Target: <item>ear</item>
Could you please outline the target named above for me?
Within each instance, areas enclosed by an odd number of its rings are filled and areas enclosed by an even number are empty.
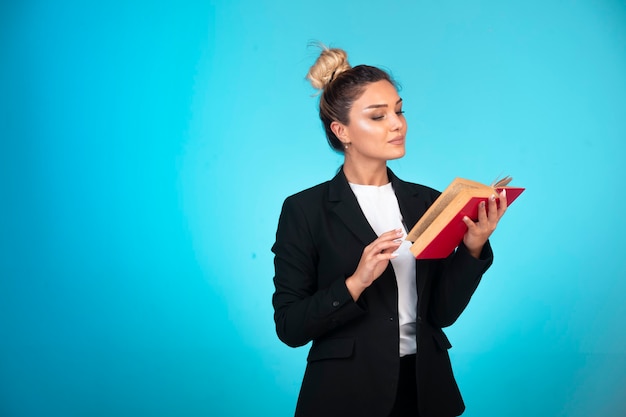
[[[337,121],[333,121],[330,125],[330,127],[332,131],[339,140],[345,144],[345,143],[349,143],[350,141],[347,129],[345,125]]]

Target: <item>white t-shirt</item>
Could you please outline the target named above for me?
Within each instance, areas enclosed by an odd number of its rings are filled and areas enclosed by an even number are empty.
[[[397,252],[398,256],[391,261],[396,277],[398,292],[398,306],[400,333],[400,356],[416,353],[416,327],[417,299],[415,258],[410,251],[411,242],[404,240]],[[404,227],[404,223],[400,211],[397,199],[391,183],[381,186],[360,185],[349,183],[365,216],[372,228],[378,236],[386,232],[399,228],[404,230],[403,240],[408,232]]]

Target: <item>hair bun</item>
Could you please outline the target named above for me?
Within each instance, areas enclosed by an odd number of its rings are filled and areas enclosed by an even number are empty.
[[[351,68],[351,67],[347,59],[347,54],[344,50],[336,48],[329,48],[322,44],[318,44],[322,50],[320,55],[315,62],[310,68],[306,77],[314,88],[318,90],[322,90],[334,79],[341,73]]]

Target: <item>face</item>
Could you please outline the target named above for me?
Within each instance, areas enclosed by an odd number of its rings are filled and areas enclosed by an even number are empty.
[[[405,138],[407,130],[407,125],[402,109],[402,100],[399,96],[395,87],[387,81],[383,80],[368,85],[361,97],[354,102],[349,114],[349,124],[345,125],[335,121],[331,126],[334,130],[337,137],[349,147],[345,150],[346,158],[350,158],[356,162],[379,162],[401,158],[405,153]]]

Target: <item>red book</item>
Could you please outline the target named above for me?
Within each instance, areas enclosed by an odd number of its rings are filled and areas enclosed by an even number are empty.
[[[466,216],[477,222],[478,217],[478,206],[481,201],[487,201],[494,193],[497,199],[501,191],[505,188],[508,207],[526,188],[507,186],[511,179],[508,177],[490,186],[466,179],[456,178],[443,192],[411,230],[406,239],[414,243],[410,249],[414,256],[418,259],[435,259],[448,257],[462,241],[467,228],[462,219]]]

